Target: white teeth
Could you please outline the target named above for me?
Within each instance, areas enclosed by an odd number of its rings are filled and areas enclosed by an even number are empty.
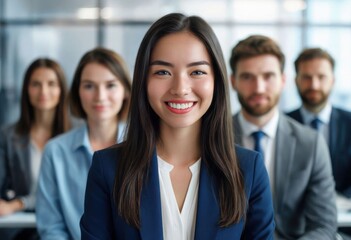
[[[193,102],[185,103],[172,103],[168,102],[168,105],[173,108],[177,109],[182,110],[189,108],[193,106]]]

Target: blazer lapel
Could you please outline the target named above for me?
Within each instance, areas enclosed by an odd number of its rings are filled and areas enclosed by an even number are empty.
[[[214,182],[209,174],[209,173],[205,162],[203,158],[201,165],[200,179],[198,193],[198,200],[197,213],[195,235],[195,240],[211,240],[216,239],[217,228],[220,215],[218,196]]]
[[[13,153],[13,159],[9,162],[10,166],[10,171],[14,172],[13,173],[12,186],[16,190],[22,192],[27,192],[30,190],[31,180],[31,172],[30,149],[30,143],[29,136],[20,136],[14,133],[12,141],[14,146]],[[16,174],[21,173],[21,178],[25,181],[16,181]]]
[[[141,196],[140,211],[141,227],[140,231],[141,239],[146,240],[163,240],[162,215],[161,208],[160,191],[158,170],[157,157],[156,153],[154,153],[150,166],[148,176],[143,186]]]
[[[277,133],[276,137],[275,161],[274,160],[273,193],[274,205],[275,211],[280,212],[281,204],[284,201],[285,193],[289,190],[284,187],[289,185],[286,181],[290,179],[286,177],[286,174],[290,172],[293,163],[293,159],[296,145],[296,137],[292,134],[292,130],[286,116],[280,113],[279,119]]]
[[[28,171],[29,167],[30,167],[28,159],[30,155],[30,149],[29,151],[30,146],[29,143],[30,145],[29,137],[27,136],[23,137],[16,134],[12,136],[14,137],[13,138],[12,141],[14,145],[14,152],[18,157],[18,163],[21,169]]]

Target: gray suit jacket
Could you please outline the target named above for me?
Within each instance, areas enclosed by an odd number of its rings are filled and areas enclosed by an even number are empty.
[[[323,137],[311,129],[300,124],[283,114],[280,114],[276,139],[274,166],[273,200],[275,213],[276,233],[275,239],[334,239],[337,227],[337,215],[335,201],[335,193],[328,148]],[[238,119],[238,113],[233,118],[234,129],[237,143],[242,146],[242,131]]]
[[[31,179],[31,166],[30,162],[29,137],[27,136],[21,136],[15,133],[15,126],[11,126],[5,128],[1,130],[0,135],[0,185],[1,189],[0,196],[3,199],[9,200],[18,197],[29,195],[32,180]]]

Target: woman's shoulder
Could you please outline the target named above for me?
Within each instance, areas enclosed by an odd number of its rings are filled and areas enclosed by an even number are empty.
[[[0,128],[0,132],[3,137],[6,136],[11,136],[16,135],[16,130],[15,132],[16,126],[16,124],[8,124],[10,125],[5,125]]]
[[[85,127],[84,126],[80,126],[72,129],[64,133],[58,135],[50,139],[46,145],[46,148],[56,147],[60,146],[59,147],[65,146],[69,147],[78,142],[76,141],[78,140],[82,140],[83,135]]]
[[[23,143],[23,141],[27,141],[29,137],[27,134],[23,135],[17,133],[16,130],[16,122],[15,124],[11,124],[7,125],[1,127],[0,132],[0,138],[1,142],[7,142],[11,144],[14,143],[19,143],[19,142]]]
[[[108,148],[100,150],[95,152],[93,156],[92,165],[90,169],[90,171],[97,172],[99,172],[105,176],[104,178],[111,184],[114,180],[115,176],[118,162],[119,162],[122,149],[122,145],[120,144],[116,144]]]
[[[254,162],[259,155],[258,153],[254,151],[243,147],[238,145],[236,145],[235,148],[236,155],[240,165],[244,165],[244,166],[252,164],[254,164]]]
[[[123,143],[119,143],[121,144],[116,144],[112,146],[111,147],[96,151],[93,156],[93,168],[97,162],[99,166],[103,168],[116,170],[117,164],[120,160],[122,151],[123,151]]]
[[[253,175],[255,171],[264,169],[264,165],[263,160],[260,154],[252,150],[236,145],[235,148],[237,160],[240,168],[244,176]]]
[[[248,205],[248,211],[246,215],[246,225],[245,229],[247,233],[243,234],[249,239],[255,238],[256,239],[273,239],[274,225],[274,220],[272,200],[272,196],[270,188],[269,178],[261,155],[257,152],[238,146],[236,146],[236,151],[237,157],[243,178],[244,178],[245,189]]]
[[[122,144],[116,144],[112,146],[101,150],[95,151],[93,159],[98,157],[99,161],[103,161],[103,164],[109,164],[113,163],[116,164],[115,162],[116,162],[115,160],[120,158]],[[111,161],[112,160],[114,161]]]

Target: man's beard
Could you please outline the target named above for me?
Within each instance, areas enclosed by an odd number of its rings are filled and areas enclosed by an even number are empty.
[[[299,94],[301,98],[304,105],[310,108],[316,108],[325,104],[327,101],[329,97],[329,93],[325,93],[321,91],[311,90],[307,90],[303,92],[302,93],[299,89]],[[312,92],[318,92],[319,96],[318,98],[314,98],[308,97],[308,94]]]
[[[237,93],[238,99],[243,109],[249,114],[255,117],[259,117],[264,115],[271,111],[278,103],[280,96],[281,95],[277,95],[273,96],[267,104],[263,105],[250,106],[245,100],[241,94]],[[252,97],[251,95],[249,98]]]

